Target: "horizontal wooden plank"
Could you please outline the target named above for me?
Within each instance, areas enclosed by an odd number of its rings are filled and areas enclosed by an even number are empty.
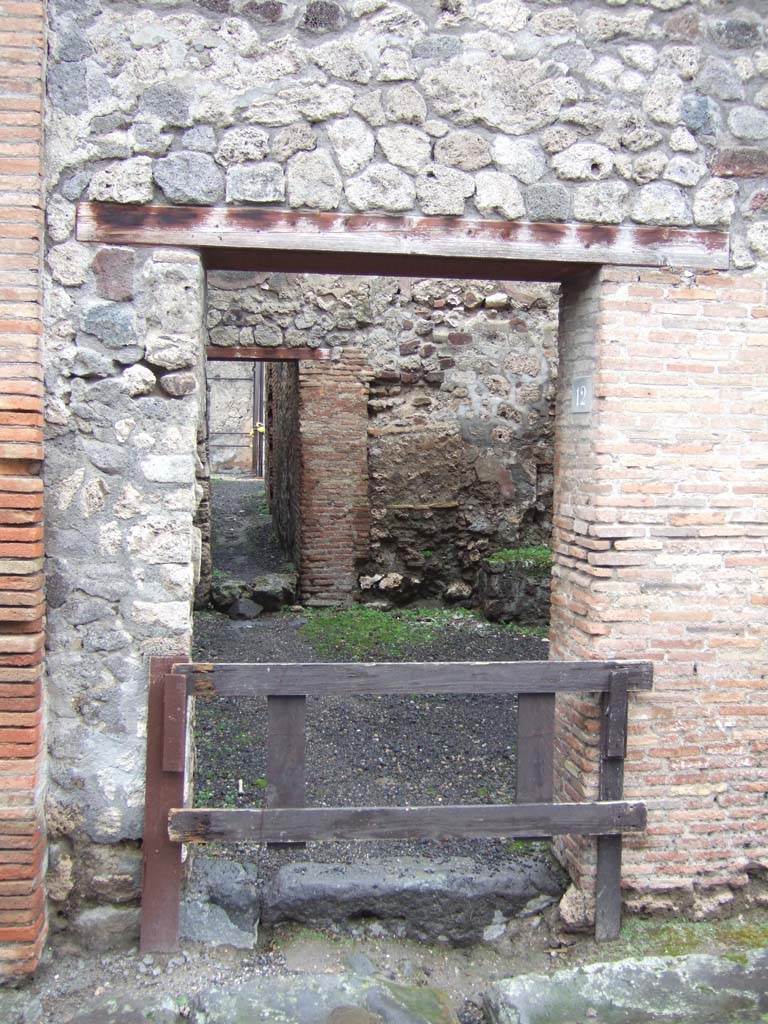
[[[728,233],[704,229],[657,226],[543,223],[440,217],[415,217],[257,209],[253,207],[210,207],[80,203],[77,214],[77,236],[79,240],[133,245],[138,244],[309,252],[432,256],[458,259],[477,258],[546,263],[618,264],[644,266],[681,266],[693,269],[726,269],[729,263]],[[366,274],[363,260],[355,273]]]
[[[642,802],[583,803],[398,807],[231,809],[171,809],[169,816],[169,838],[175,842],[292,842],[353,840],[444,839],[454,837],[517,837],[538,838],[562,834],[601,835],[643,830],[646,823],[646,807]]]
[[[228,347],[211,345],[206,348],[206,356],[209,361],[247,360],[260,362],[267,361],[297,361],[301,360],[324,361],[331,358],[331,350],[326,348],[249,346]]]
[[[290,663],[286,664],[220,663],[194,663],[177,665],[173,670],[187,677],[189,692],[201,697],[367,694],[512,693],[605,692],[610,689],[610,671],[620,671],[630,689],[651,689],[653,665],[648,662],[577,662],[535,661],[531,662],[394,663]]]

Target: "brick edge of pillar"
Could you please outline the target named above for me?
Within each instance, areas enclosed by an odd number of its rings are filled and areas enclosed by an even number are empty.
[[[13,86],[6,82],[5,107],[0,117],[3,127],[13,129],[14,140],[2,143],[9,192],[0,214],[0,243],[6,256],[0,305],[0,984],[35,971],[47,933],[44,883],[46,848],[43,814],[44,758],[43,684],[44,610],[43,559],[43,378],[41,340],[40,285],[43,230],[42,185],[42,135],[45,51],[45,4],[28,3],[25,30],[6,57],[13,72]],[[14,20],[11,14],[0,11],[0,23]]]

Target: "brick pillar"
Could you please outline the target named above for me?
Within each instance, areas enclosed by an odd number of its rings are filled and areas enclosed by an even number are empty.
[[[0,50],[3,66],[0,147],[2,174],[0,214],[0,981],[34,971],[46,933],[43,882],[45,847],[42,817],[43,735],[41,679],[43,643],[43,549],[41,460],[42,456],[43,391],[40,341],[41,179],[42,87],[44,14],[42,3],[26,2],[0,6],[0,28],[4,41]]]
[[[695,274],[664,270],[603,269],[565,286],[561,314],[561,374],[557,413],[552,658],[645,659],[655,662],[655,690],[631,698],[625,794],[649,802],[648,833],[626,840],[623,879],[629,905],[638,909],[662,908],[701,915],[749,902],[749,877],[768,872],[768,820],[764,801],[768,768],[768,617],[768,430],[768,299],[765,275]],[[560,799],[591,799],[597,794],[597,724],[593,699],[558,699],[558,779]],[[593,881],[594,843],[565,839],[558,847],[575,881],[589,894]],[[592,380],[595,394],[590,411],[573,411],[574,380]]]
[[[356,563],[367,555],[369,527],[367,440],[367,412],[368,380],[362,351],[344,348],[334,362],[301,362],[299,373],[299,423],[301,458],[300,540],[301,598],[311,605],[348,604],[357,587]]]

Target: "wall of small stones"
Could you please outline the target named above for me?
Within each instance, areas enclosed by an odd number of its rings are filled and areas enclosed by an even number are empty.
[[[55,910],[54,923],[68,924],[87,941],[92,928],[131,932],[136,928],[139,885],[144,793],[147,656],[188,652],[191,636],[191,606],[201,559],[201,534],[194,524],[206,470],[197,453],[204,436],[204,277],[198,256],[184,251],[86,247],[71,243],[68,260],[58,251],[49,252],[46,288],[46,455],[44,473],[47,518],[48,682],[49,759],[46,814],[51,846],[49,892]]]
[[[208,324],[213,344],[361,347],[370,379],[367,432],[371,534],[359,571],[365,597],[406,599],[419,595],[438,596],[448,589],[465,599],[471,596],[481,556],[501,547],[548,538],[551,524],[553,394],[556,374],[556,292],[549,286],[468,281],[385,279],[219,273],[209,275]],[[268,419],[270,492],[278,528],[295,558],[298,447],[291,442],[298,420],[299,393],[286,388],[285,369],[275,365]],[[328,427],[334,417],[333,406],[324,414]]]
[[[159,0],[148,4],[55,0],[49,6],[51,25],[47,123],[49,180],[59,221],[72,217],[72,201],[267,204],[295,209],[406,212],[538,220],[732,227],[734,267],[746,269],[768,253],[766,202],[768,115],[768,39],[762,0],[717,4],[684,0],[583,0],[554,6],[549,0],[275,0]]]

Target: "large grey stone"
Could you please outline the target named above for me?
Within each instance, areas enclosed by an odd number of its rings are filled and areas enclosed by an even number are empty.
[[[423,97],[416,87],[408,84],[387,89],[383,101],[383,110],[389,120],[402,123],[416,125],[424,123],[427,116],[427,106]]]
[[[317,140],[312,128],[307,122],[297,122],[279,129],[273,137],[269,155],[277,161],[284,162],[297,153],[303,151],[311,151],[316,148]]]
[[[165,127],[186,127],[192,124],[190,113],[190,97],[180,88],[169,82],[160,82],[149,87],[142,93],[140,104],[140,113],[147,114],[156,119]]]
[[[225,184],[224,173],[209,154],[191,151],[181,151],[155,161],[154,169],[154,179],[170,202],[184,204],[213,204],[224,198]]]
[[[664,178],[684,186],[692,186],[698,183],[707,172],[707,167],[703,162],[697,161],[685,157],[677,156],[669,160],[664,171]]]
[[[702,94],[712,96],[724,100],[744,100],[745,92],[744,85],[730,63],[718,58],[710,57],[706,62],[697,79],[697,85]]]
[[[573,213],[577,220],[598,223],[620,223],[626,217],[629,188],[624,182],[611,182],[607,181],[579,186],[574,193]]]
[[[459,1024],[446,993],[436,988],[397,984],[387,979],[356,975],[305,974],[297,976],[283,976],[258,978],[234,988],[219,987],[205,990],[193,998],[193,1019],[210,1024],[340,1024]]]
[[[479,212],[484,216],[488,216],[494,213],[498,213],[508,219],[515,219],[523,217],[525,213],[525,206],[519,186],[513,177],[502,172],[492,171],[480,171],[476,177],[476,187],[475,204]]]
[[[191,150],[209,153],[214,153],[216,149],[216,135],[214,129],[209,125],[198,125],[184,132],[181,140],[182,148],[186,150]]]
[[[344,188],[351,208],[362,211],[378,209],[393,212],[410,210],[415,205],[416,191],[412,179],[399,169],[388,164],[374,163],[367,168],[359,175],[349,180]]]
[[[642,187],[638,192],[633,203],[631,215],[633,220],[643,224],[663,224],[684,226],[690,224],[692,219],[688,198],[678,186],[661,182],[653,182]]]
[[[329,154],[324,151],[300,152],[289,160],[287,174],[287,189],[289,205],[294,208],[303,206],[323,210],[332,210],[338,208],[342,191],[342,180]]]
[[[91,200],[120,203],[149,203],[153,198],[152,161],[148,156],[138,156],[134,158],[114,163],[97,171],[90,180],[88,195]]]
[[[109,348],[116,348],[133,343],[137,340],[137,328],[135,314],[132,305],[116,303],[103,303],[98,305],[91,306],[86,312],[83,321],[83,328],[86,332],[100,338]]]
[[[234,165],[228,169],[226,183],[226,198],[228,202],[262,203],[281,202],[285,197],[285,180],[283,170],[280,164],[267,161],[257,163],[246,163]]]
[[[528,187],[525,191],[525,199],[528,218],[532,220],[559,222],[568,220],[571,208],[571,193],[566,186],[554,183],[538,183]]]
[[[614,157],[612,153],[607,147],[594,143],[576,143],[553,157],[552,164],[554,170],[558,177],[568,180],[582,181],[597,180],[605,178],[611,174],[614,164]]]
[[[134,907],[99,906],[81,911],[74,919],[71,926],[74,934],[87,949],[98,951],[113,949],[129,949],[137,944],[139,933],[139,909]],[[108,647],[91,647],[91,650],[117,650],[116,646]]]
[[[474,178],[466,173],[436,164],[427,166],[416,182],[416,194],[423,213],[430,215],[460,215],[464,213],[465,200],[474,193],[476,187]]]
[[[378,133],[377,138],[383,152],[389,162],[406,170],[413,174],[420,173],[431,161],[431,140],[423,131],[408,125],[397,125],[381,128]]]
[[[362,120],[356,117],[349,117],[330,123],[327,130],[338,164],[346,174],[355,174],[364,168],[373,158],[375,143],[374,135]]]
[[[438,141],[435,146],[435,161],[466,171],[478,170],[488,165],[492,161],[492,157],[489,144],[485,138],[477,133],[467,130],[456,130],[450,132]]]
[[[227,857],[207,855],[199,852],[192,852],[185,895],[194,900],[211,902],[224,909],[238,927],[247,931],[253,929],[258,919],[260,907],[258,865],[233,860]]]
[[[523,135],[555,122],[565,97],[564,82],[552,75],[549,65],[537,60],[508,61],[499,56],[474,52],[454,59],[436,68],[427,68],[422,79],[422,86],[436,113],[465,126],[477,121],[488,127],[515,135]]]
[[[755,141],[768,138],[768,113],[753,107],[745,106],[739,106],[732,110],[728,118],[728,126],[731,133],[737,138],[749,141]]]
[[[223,135],[216,151],[216,160],[220,163],[226,165],[262,160],[266,156],[269,149],[269,136],[267,132],[255,126],[241,125],[228,130]]]
[[[521,139],[515,139],[504,136],[499,136],[494,140],[493,151],[493,157],[498,166],[512,175],[525,184],[531,184],[541,179],[547,170],[547,161],[544,153],[537,143]],[[565,149],[567,145],[560,149]]]
[[[461,945],[480,940],[485,928],[501,917],[510,920],[532,899],[543,893],[558,898],[565,888],[562,876],[543,855],[514,859],[507,866],[496,869],[478,866],[469,858],[451,858],[441,862],[403,858],[356,864],[291,863],[282,867],[267,885],[262,898],[262,921],[269,924],[288,920],[324,926],[349,922],[362,917],[372,917],[387,921],[398,933],[424,941],[445,940]]]
[[[721,120],[718,106],[715,101],[708,97],[690,94],[683,97],[680,112],[680,116],[684,124],[694,133],[713,134],[717,131]]]
[[[362,47],[349,39],[333,40],[316,48],[312,52],[312,59],[327,73],[337,78],[362,84],[367,84],[372,76],[372,67]]]
[[[48,72],[47,81],[48,95],[53,106],[68,114],[82,114],[88,109],[89,103],[85,61],[75,63],[54,63]]]
[[[184,899],[181,904],[180,917],[180,935],[182,939],[212,946],[227,946],[242,949],[254,949],[257,939],[256,923],[251,930],[241,929],[232,921],[224,909],[215,904],[193,899]]]
[[[297,578],[296,573],[267,573],[254,578],[249,588],[251,597],[268,611],[275,611],[287,604],[292,604],[296,598]]]
[[[752,1024],[764,1020],[768,1005],[768,951],[762,950],[748,954],[745,965],[714,956],[653,957],[594,964],[544,975],[522,975],[493,983],[485,996],[485,1004],[493,1024],[569,1024],[576,1021],[588,1021],[593,1024]]]
[[[47,259],[54,280],[66,286],[75,286],[84,283],[87,277],[93,257],[93,250],[87,246],[72,239],[61,244],[53,247],[48,251]]]

